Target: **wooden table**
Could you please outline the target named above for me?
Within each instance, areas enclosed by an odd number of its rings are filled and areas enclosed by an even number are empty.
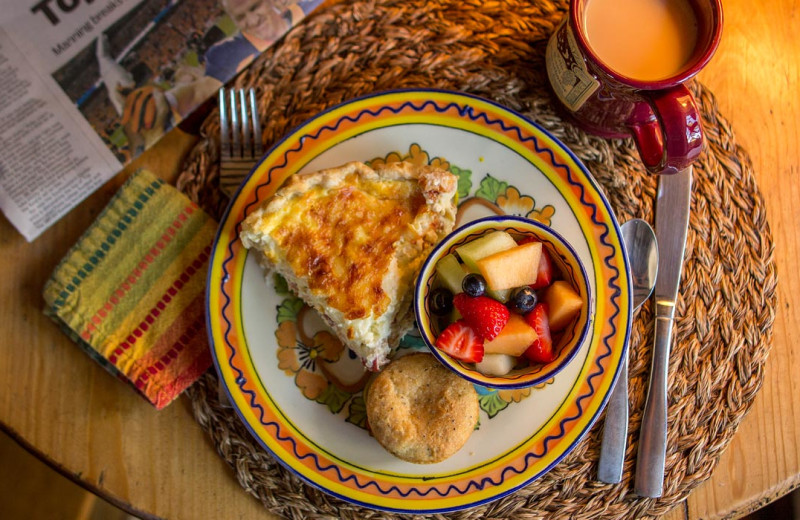
[[[193,418],[185,398],[158,412],[104,371],[75,346],[42,313],[42,286],[48,275],[121,184],[122,174],[106,185],[30,245],[4,219],[0,219],[0,295],[0,330],[0,427],[59,471],[118,505],[137,514],[171,518],[267,518],[271,516],[241,488]],[[674,508],[668,518],[708,518],[740,516],[800,486],[800,357],[792,353],[800,339],[800,270],[796,266],[800,251],[800,107],[800,49],[795,36],[800,33],[800,7],[796,0],[773,0],[759,4],[740,0],[726,0],[724,37],[714,60],[699,78],[716,94],[723,114],[732,122],[739,141],[751,154],[758,183],[766,199],[768,216],[775,241],[779,280],[779,300],[774,329],[773,346],[762,391],[710,480],[694,491],[686,503]],[[196,138],[176,130],[127,169],[145,165],[172,181],[183,155]]]

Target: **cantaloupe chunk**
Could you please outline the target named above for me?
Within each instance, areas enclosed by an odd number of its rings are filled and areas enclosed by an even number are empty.
[[[486,280],[489,288],[493,290],[503,290],[532,284],[536,282],[538,274],[538,270],[542,248],[541,242],[530,242],[510,249],[498,252],[477,261],[478,269]]]
[[[505,304],[508,300],[513,289],[494,290],[487,285],[486,290],[486,295]],[[474,269],[468,270],[469,273],[480,274],[480,271],[476,268]]]
[[[551,330],[556,331],[563,330],[580,310],[583,304],[583,301],[580,296],[567,281],[559,280],[552,283],[547,289],[544,295],[544,301],[548,306],[548,318]]]
[[[498,335],[493,339],[484,343],[484,354],[505,354],[514,357],[522,355],[525,351],[538,337],[536,331],[526,322],[522,316],[514,313],[510,314],[508,322]]]

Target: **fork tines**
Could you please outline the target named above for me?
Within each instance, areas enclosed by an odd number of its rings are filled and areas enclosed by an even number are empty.
[[[232,196],[250,171],[263,154],[261,139],[261,129],[254,89],[230,89],[220,88],[219,93],[220,137],[220,187],[228,196]]]

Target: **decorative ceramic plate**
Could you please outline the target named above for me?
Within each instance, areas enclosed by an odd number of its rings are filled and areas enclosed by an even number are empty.
[[[223,218],[213,248],[207,287],[207,322],[215,365],[233,406],[256,439],[283,464],[304,481],[344,500],[376,509],[415,513],[445,512],[476,506],[505,496],[541,476],[571,451],[593,424],[605,404],[626,347],[632,311],[629,271],[617,221],[594,179],[570,151],[534,123],[496,103],[463,94],[431,90],[411,90],[372,95],[334,107],[297,128],[266,155],[239,190]],[[502,212],[528,217],[550,225],[574,247],[585,265],[592,291],[590,337],[567,367],[550,380],[528,389],[494,390],[478,387],[481,414],[478,428],[459,452],[441,463],[417,465],[401,461],[384,450],[367,432],[363,389],[369,377],[358,361],[326,328],[317,315],[287,290],[285,280],[265,273],[238,240],[239,223],[263,201],[269,198],[290,175],[339,165],[357,159],[372,164],[402,160],[439,165],[459,176],[459,222]],[[405,336],[397,354],[425,348],[417,334]]]

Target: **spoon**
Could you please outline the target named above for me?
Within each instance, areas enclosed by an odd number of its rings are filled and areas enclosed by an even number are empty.
[[[620,373],[611,394],[607,407],[603,433],[598,471],[598,480],[607,483],[619,483],[622,478],[628,427],[628,359],[627,354],[622,361]],[[621,225],[622,237],[630,263],[633,289],[634,312],[650,297],[656,282],[658,266],[658,247],[653,228],[643,219],[633,219]]]

